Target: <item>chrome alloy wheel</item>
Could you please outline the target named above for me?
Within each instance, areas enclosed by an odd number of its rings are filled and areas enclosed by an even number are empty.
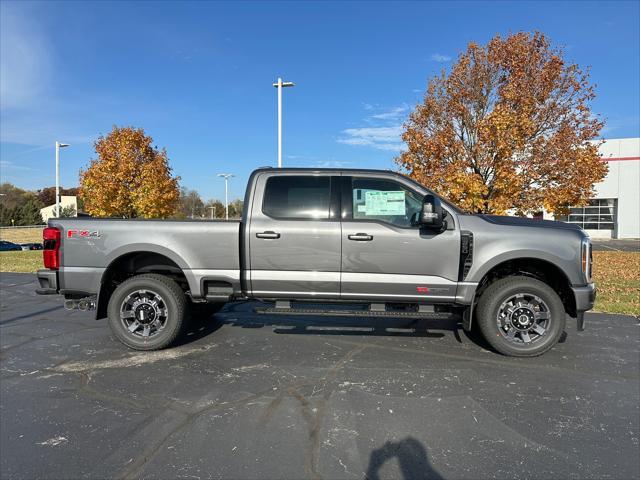
[[[123,301],[120,308],[120,318],[123,325],[132,335],[143,338],[153,337],[163,330],[166,324],[168,313],[166,304],[160,295],[150,290],[145,289],[135,291],[129,294]]]
[[[551,321],[550,310],[546,303],[539,297],[534,295],[520,293],[510,297],[500,305],[496,318],[499,331],[508,341],[518,344],[530,344],[537,341],[545,335]]]

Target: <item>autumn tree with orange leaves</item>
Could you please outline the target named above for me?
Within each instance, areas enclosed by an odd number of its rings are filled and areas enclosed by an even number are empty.
[[[593,185],[605,177],[608,167],[599,158],[597,137],[604,123],[591,113],[590,103],[595,97],[594,88],[589,82],[588,74],[576,65],[564,61],[562,49],[552,47],[543,33],[517,33],[505,37],[495,36],[485,47],[472,42],[459,57],[448,75],[444,72],[429,81],[423,102],[411,113],[402,136],[408,147],[395,161],[413,178],[470,212],[504,214],[510,208],[521,214],[540,211],[543,207],[549,212],[563,213],[567,206],[584,204],[592,194]]]
[[[95,143],[95,148],[98,158],[91,161],[87,170],[80,172],[80,195],[84,201],[84,208],[89,214],[100,217],[147,218],[162,218],[174,214],[178,206],[179,192],[178,177],[172,177],[166,152],[153,146],[153,139],[145,134],[144,130],[131,127],[115,127],[107,136],[101,136]]]

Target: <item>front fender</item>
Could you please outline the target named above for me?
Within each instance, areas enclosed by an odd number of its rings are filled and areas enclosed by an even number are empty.
[[[470,282],[479,282],[494,268],[506,262],[513,260],[524,260],[528,259],[544,261],[556,267],[562,271],[572,285],[578,285],[584,282],[580,268],[579,252],[567,252],[569,255],[563,256],[555,255],[547,251],[536,249],[518,249],[507,251],[493,255],[477,255],[481,258],[474,258],[473,265],[466,278],[465,281]]]

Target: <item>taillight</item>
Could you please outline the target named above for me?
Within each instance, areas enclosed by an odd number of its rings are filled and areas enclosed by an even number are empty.
[[[591,243],[589,238],[584,238],[582,241],[581,252],[581,256],[582,270],[585,276],[586,281],[590,283],[591,282],[592,268],[592,248]]]
[[[61,236],[59,228],[47,227],[43,231],[43,259],[45,268],[57,270],[60,266],[59,255],[61,243]]]

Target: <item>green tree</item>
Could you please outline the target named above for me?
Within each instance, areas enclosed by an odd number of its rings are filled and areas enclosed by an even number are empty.
[[[40,215],[41,204],[35,195],[31,198],[20,208],[19,213],[19,218],[16,224],[19,225],[39,225],[44,223],[41,214]]]
[[[0,225],[3,226],[11,226],[11,220],[13,217],[13,208],[9,208],[4,205],[5,204],[0,204]]]
[[[39,211],[43,206],[34,192],[24,190],[9,183],[5,183],[0,186],[0,192],[3,196],[0,196],[0,224],[4,226],[19,225],[28,225],[41,224],[42,222]]]
[[[59,218],[65,218],[76,217],[77,213],[75,208],[73,205],[69,205],[61,208]]]

